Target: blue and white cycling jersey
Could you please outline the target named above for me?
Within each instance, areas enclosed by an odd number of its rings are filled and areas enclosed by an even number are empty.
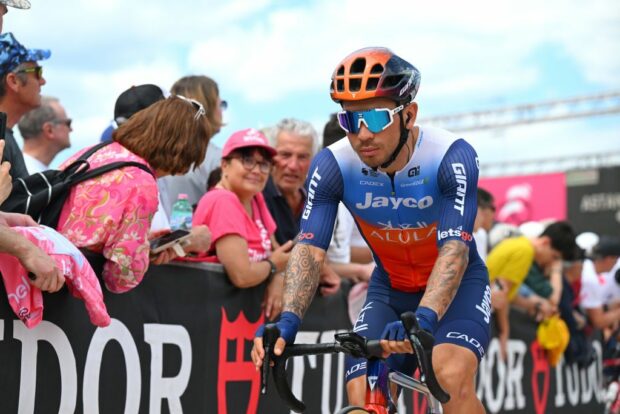
[[[378,278],[391,288],[405,292],[418,292],[425,288],[440,248],[447,240],[461,240],[470,247],[468,268],[482,265],[474,244],[472,233],[477,207],[478,158],[473,148],[464,140],[445,130],[420,127],[419,136],[412,157],[405,167],[391,176],[385,173],[371,169],[360,160],[347,139],[343,139],[323,150],[314,158],[306,184],[308,196],[300,224],[299,242],[327,249],[331,238],[339,201],[343,202],[352,214],[359,229],[372,251],[378,267]]]

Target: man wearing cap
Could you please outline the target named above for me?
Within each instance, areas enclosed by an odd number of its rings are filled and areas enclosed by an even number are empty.
[[[619,261],[620,255],[620,240],[616,237],[601,237],[597,245],[593,247],[590,259],[584,260],[582,274],[581,300],[580,302],[593,326],[598,329],[610,328],[620,320],[620,285],[616,274],[620,269]]]
[[[26,226],[37,225],[30,216],[0,212],[0,252],[8,253],[18,258],[23,266],[33,275],[28,282],[44,291],[54,292],[59,290],[64,285],[64,277],[50,256],[23,236],[6,228],[12,226]],[[4,70],[6,62],[10,60],[15,51],[10,48],[10,40],[15,38],[9,33],[10,37],[0,36],[0,112],[5,112],[4,102],[6,77]],[[2,33],[3,17],[7,12],[7,6],[24,9],[30,8],[30,3],[26,0],[0,0],[0,35]],[[13,147],[9,144],[8,140],[4,140],[0,146],[0,160],[5,160],[4,153],[12,153],[7,159],[14,160],[13,154],[22,155],[16,144],[11,132],[8,128],[6,133],[11,135]],[[5,196],[4,192],[6,179],[11,177],[8,173],[9,162],[3,161],[0,165],[0,203],[4,201]],[[15,124],[17,118],[13,118],[11,126]]]
[[[71,125],[72,120],[68,118],[65,110],[57,98],[51,97],[43,97],[41,106],[27,113],[20,119],[18,126],[21,134],[24,140],[23,155],[29,174],[33,174],[39,172],[49,169],[49,165],[59,152],[71,146],[70,139],[70,134],[72,130]]]
[[[30,9],[30,4],[28,0],[0,0],[0,33],[2,33],[3,21],[4,16],[8,11],[7,6],[9,6],[20,9]]]
[[[121,93],[116,100],[114,111],[114,119],[111,125],[105,129],[101,136],[102,142],[111,140],[113,131],[119,126],[125,122],[133,115],[141,110],[146,108],[158,101],[165,99],[162,89],[156,85],[150,84],[142,84],[144,85],[133,86]]]
[[[41,105],[41,87],[46,83],[42,73],[42,67],[38,65],[37,61],[46,59],[50,57],[50,50],[27,49],[15,39],[12,33],[0,34],[0,112],[7,113],[7,127],[4,138],[6,142],[3,158],[11,163],[10,173],[13,179],[26,177],[28,173],[24,160],[13,134],[12,128],[25,113]]]

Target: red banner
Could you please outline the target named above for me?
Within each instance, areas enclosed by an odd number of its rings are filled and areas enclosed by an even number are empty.
[[[497,208],[496,217],[498,221],[516,225],[529,221],[539,221],[551,219],[556,220],[566,220],[567,212],[566,179],[564,173],[555,173],[553,174],[545,174],[479,179],[479,186],[493,194]]]

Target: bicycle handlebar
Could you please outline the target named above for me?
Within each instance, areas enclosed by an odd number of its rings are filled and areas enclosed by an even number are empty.
[[[261,371],[262,388],[261,393],[265,394],[267,390],[268,368],[273,361],[272,372],[276,388],[281,399],[295,412],[303,412],[306,408],[305,404],[294,396],[286,379],[285,367],[287,359],[295,356],[340,353],[346,353],[357,358],[376,359],[383,359],[383,351],[380,344],[380,340],[368,340],[353,332],[347,332],[335,335],[337,342],[329,343],[290,345],[284,348],[282,355],[278,356],[273,354],[274,345],[280,334],[278,327],[274,324],[267,324],[264,331],[263,344],[265,355]],[[449,402],[450,396],[440,386],[435,376],[432,366],[432,349],[434,342],[432,335],[420,328],[413,312],[406,312],[401,315],[401,321],[409,334],[409,338],[417,358],[421,372],[421,378],[435,398],[442,403]]]

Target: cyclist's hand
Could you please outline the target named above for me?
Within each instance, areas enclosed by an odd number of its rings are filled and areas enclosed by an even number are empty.
[[[410,341],[409,341],[406,330],[401,321],[399,320],[387,324],[380,338],[381,347],[383,348],[385,357],[392,353],[413,353]]]
[[[282,313],[279,320],[276,325],[280,331],[280,336],[276,341],[274,348],[274,353],[276,356],[280,356],[284,350],[286,343],[293,344],[297,333],[302,320],[296,314],[287,311]],[[257,331],[254,340],[254,345],[251,353],[251,357],[258,371],[262,365],[265,354],[263,343],[264,325],[261,325]]]

